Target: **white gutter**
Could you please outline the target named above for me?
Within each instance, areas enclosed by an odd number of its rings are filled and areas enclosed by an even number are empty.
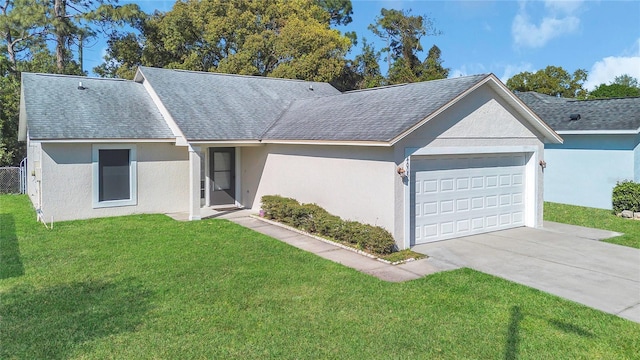
[[[207,146],[211,147],[230,146],[228,147],[237,146],[257,146],[261,145],[260,140],[197,140],[193,141],[189,141],[189,144],[196,146]]]
[[[561,130],[557,131],[558,134],[563,135],[633,135],[640,134],[640,129],[635,130],[565,130]]]
[[[269,139],[265,139],[260,142],[268,144],[276,144],[299,145],[326,145],[349,146],[370,146],[389,147],[393,145],[389,142],[379,141],[352,141],[330,140],[283,140]]]
[[[41,139],[33,138],[29,140],[35,143],[103,143],[176,143],[176,138],[160,139],[148,139],[126,138],[118,138],[96,139]]]

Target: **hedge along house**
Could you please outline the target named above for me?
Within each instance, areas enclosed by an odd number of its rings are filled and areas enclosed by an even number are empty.
[[[563,144],[551,143],[545,145],[545,156],[548,164],[545,174],[545,200],[554,202],[606,209],[612,209],[612,191],[617,182],[626,180],[640,182],[640,97],[587,100],[559,98],[534,92],[516,94],[560,135],[565,139]]]
[[[35,206],[44,216],[62,220],[141,213],[189,212],[191,220],[199,219],[201,207],[215,206],[259,209],[262,195],[277,194],[308,203],[315,203],[342,217],[384,227],[393,234],[400,249],[420,243],[521,226],[539,227],[542,223],[543,159],[544,143],[559,143],[562,139],[492,75],[479,75],[342,93],[326,83],[160,69],[141,67],[133,81],[23,73],[20,125],[20,137],[28,142],[28,167],[32,174],[27,190]]]

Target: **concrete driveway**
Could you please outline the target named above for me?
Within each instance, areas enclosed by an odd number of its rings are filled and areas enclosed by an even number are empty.
[[[640,250],[602,242],[595,240],[615,234],[598,230],[546,222],[544,230],[524,227],[414,246],[414,251],[426,254],[435,259],[458,266],[471,268],[534,288],[640,323]]]

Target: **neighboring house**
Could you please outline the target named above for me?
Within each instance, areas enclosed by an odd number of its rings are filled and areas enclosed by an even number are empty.
[[[545,145],[545,155],[547,166],[545,170],[544,197],[546,201],[606,209],[612,209],[612,191],[617,182],[625,180],[640,181],[640,97],[590,100],[578,100],[554,97],[533,92],[525,92],[516,94],[564,139],[564,143],[550,143]]]
[[[19,138],[28,142],[29,197],[45,219],[63,220],[142,213],[188,212],[192,221],[200,218],[201,206],[243,207],[259,210],[262,195],[279,194],[307,203],[316,203],[340,217],[383,226],[393,234],[400,249],[416,244],[519,226],[542,226],[543,174],[539,162],[543,159],[544,143],[559,143],[562,139],[515,96],[493,75],[479,75],[342,93],[326,83],[140,67],[134,81],[23,73]]]

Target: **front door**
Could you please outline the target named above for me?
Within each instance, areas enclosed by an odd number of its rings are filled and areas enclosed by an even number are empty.
[[[211,194],[210,198],[212,206],[219,205],[226,205],[235,204],[235,148],[210,148],[210,164]]]

